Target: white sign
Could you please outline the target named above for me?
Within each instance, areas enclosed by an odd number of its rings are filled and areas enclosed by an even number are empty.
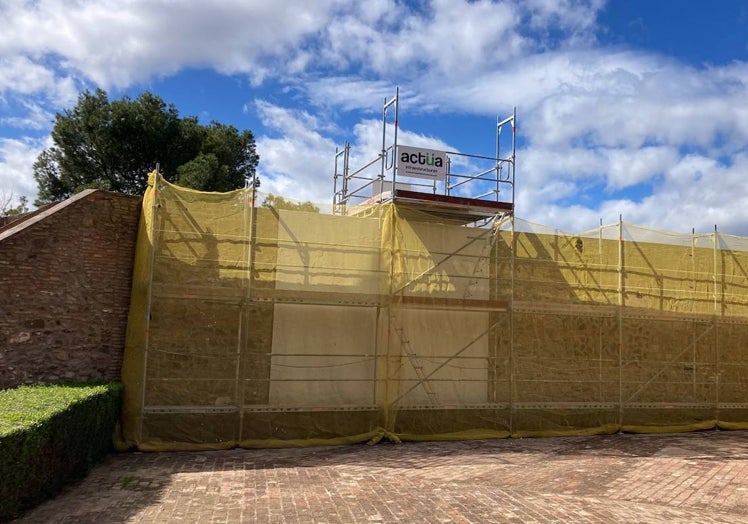
[[[397,177],[405,176],[429,179],[442,181],[446,179],[447,169],[447,156],[446,152],[422,148],[418,148],[399,145],[397,148]]]

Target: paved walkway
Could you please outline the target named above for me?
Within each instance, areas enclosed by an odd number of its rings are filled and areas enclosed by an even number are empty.
[[[20,521],[45,523],[154,522],[370,523],[375,522],[435,523],[442,522],[699,522],[748,523],[748,432],[708,432],[672,435],[635,435],[458,442],[386,444],[283,450],[236,450],[217,452],[112,454],[83,481],[25,515]]]

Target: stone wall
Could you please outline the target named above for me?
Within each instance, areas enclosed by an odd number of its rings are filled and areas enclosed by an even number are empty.
[[[131,276],[141,202],[141,198],[88,189],[66,201],[50,207],[22,222],[0,230],[0,388],[12,387],[20,384],[77,380],[119,380],[131,290]]]

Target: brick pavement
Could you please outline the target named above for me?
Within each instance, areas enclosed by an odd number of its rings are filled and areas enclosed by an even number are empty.
[[[212,523],[235,522],[301,523],[576,522],[748,522],[748,432],[708,432],[672,435],[619,435],[588,437],[450,442],[365,445],[284,450],[236,450],[213,452],[149,453],[112,454],[85,479],[24,516],[19,522],[69,523],[120,522],[181,522]]]

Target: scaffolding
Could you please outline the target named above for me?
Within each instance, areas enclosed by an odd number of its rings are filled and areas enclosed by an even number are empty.
[[[388,202],[398,203],[402,206],[413,206],[420,212],[468,223],[491,220],[498,215],[507,217],[513,213],[515,192],[516,128],[516,107],[510,116],[496,121],[495,156],[491,156],[453,151],[424,150],[429,154],[444,155],[444,177],[424,177],[402,169],[398,160],[402,152],[418,149],[398,143],[400,93],[398,87],[393,98],[384,100],[382,108],[382,146],[378,155],[351,171],[351,146],[349,141],[335,151],[333,176],[333,212],[340,215],[357,214]],[[501,132],[508,126],[512,129],[508,143],[510,154],[502,158],[502,143],[507,141]],[[394,113],[394,120],[389,123],[388,114],[391,109]]]
[[[298,446],[360,442],[595,434],[619,431],[655,432],[748,427],[748,240],[718,233],[679,235],[619,222],[574,235],[517,219],[511,209],[479,207],[480,212],[468,213],[453,199],[447,207],[400,192],[395,171],[391,178],[339,179],[336,194],[343,184],[387,184],[372,203],[349,204],[357,189],[347,185],[332,214],[256,205],[262,201],[255,186],[229,193],[202,193],[174,186],[153,173],[145,196],[133,280],[133,292],[124,365],[123,437],[126,444],[147,450]],[[437,187],[444,198],[453,181]],[[514,184],[513,162],[504,164]],[[386,147],[379,168],[388,167]],[[349,171],[344,151],[341,171]]]

